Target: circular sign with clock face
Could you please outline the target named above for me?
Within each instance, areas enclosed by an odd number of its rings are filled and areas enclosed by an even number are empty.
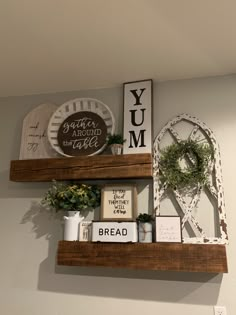
[[[50,120],[48,128],[48,135],[49,141],[54,149],[59,153],[65,156],[71,157],[71,156],[94,155],[103,151],[106,146],[106,142],[107,134],[113,134],[115,126],[112,112],[106,105],[99,101],[94,99],[76,99],[68,102],[59,107],[53,115]]]

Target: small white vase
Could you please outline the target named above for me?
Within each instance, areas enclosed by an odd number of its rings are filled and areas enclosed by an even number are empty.
[[[85,218],[80,216],[80,212],[78,211],[73,211],[75,213],[69,213],[70,211],[68,211],[68,215],[69,216],[64,216],[64,240],[69,241],[77,241],[79,238],[79,228],[80,222]]]
[[[111,151],[113,155],[121,155],[122,153],[123,145],[121,144],[113,144],[109,147],[111,147]]]
[[[139,238],[139,242],[144,243],[151,243],[152,241],[152,223],[148,222],[145,223],[139,222],[138,229]]]

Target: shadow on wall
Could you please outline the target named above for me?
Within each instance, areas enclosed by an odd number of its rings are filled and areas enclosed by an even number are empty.
[[[43,291],[91,296],[110,297],[114,298],[143,300],[165,302],[213,305],[217,303],[221,283],[222,279],[222,275],[203,273],[165,272],[102,268],[93,268],[58,266],[56,264],[57,245],[58,239],[62,239],[62,216],[53,214],[45,209],[37,202],[33,202],[30,209],[22,219],[22,224],[29,222],[33,222],[33,231],[36,235],[36,238],[45,237],[49,240],[49,250],[48,257],[39,265],[38,284],[38,290]]]
[[[0,181],[1,185],[0,194],[0,198],[42,198],[42,196],[49,187],[50,187],[51,183],[43,182],[33,182],[35,183],[27,182],[13,182],[9,180],[9,170],[5,170],[1,172],[0,173]]]

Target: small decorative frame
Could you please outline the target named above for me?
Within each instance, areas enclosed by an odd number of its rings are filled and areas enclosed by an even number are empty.
[[[156,242],[175,242],[179,243],[182,242],[181,220],[180,216],[157,216],[156,219]]]
[[[101,195],[101,220],[118,221],[135,221],[136,216],[137,194],[136,186],[133,184],[113,184],[111,185],[105,185],[102,190]]]

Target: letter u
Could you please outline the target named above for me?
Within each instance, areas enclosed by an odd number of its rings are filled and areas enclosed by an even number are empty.
[[[144,111],[147,109],[141,109],[142,115],[141,123],[137,123],[135,117],[136,119],[136,114],[137,110],[130,110],[131,114],[131,122],[133,126],[141,126],[143,124],[144,120]]]

